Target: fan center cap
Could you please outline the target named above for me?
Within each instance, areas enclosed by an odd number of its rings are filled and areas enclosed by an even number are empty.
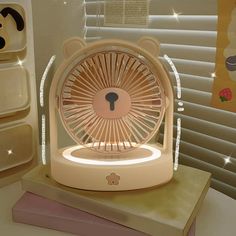
[[[98,91],[95,95],[93,101],[93,108],[97,115],[106,119],[115,119],[123,117],[127,115],[131,108],[131,100],[130,96],[125,90],[118,88],[105,88],[105,89]]]

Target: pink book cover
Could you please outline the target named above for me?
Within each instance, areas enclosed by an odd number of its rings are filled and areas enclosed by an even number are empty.
[[[116,236],[143,236],[148,235],[129,228],[99,217],[93,215],[71,207],[66,206],[57,202],[26,192],[22,197],[15,205],[12,210],[13,219],[15,222],[28,224],[46,228],[53,229],[70,233],[82,236],[102,235],[103,236],[109,235]]]
[[[90,236],[94,235],[111,236],[144,236],[148,234],[146,234],[135,230],[110,221],[71,207],[66,206],[57,202],[44,198],[28,192],[27,191],[15,205],[12,210],[13,218],[15,222],[33,225],[37,226],[56,230],[70,233],[81,236]],[[189,232],[188,236],[195,236],[195,222],[191,228]]]

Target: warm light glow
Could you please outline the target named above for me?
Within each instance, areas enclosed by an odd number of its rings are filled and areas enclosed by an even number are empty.
[[[56,58],[56,57],[54,54],[50,59],[48,63],[41,79],[40,86],[39,97],[40,105],[43,109],[44,107],[44,98],[45,84],[49,71],[53,64]],[[43,165],[44,165],[48,164],[46,162],[46,118],[45,114],[42,114],[42,125],[41,140],[42,142],[41,157]]]
[[[23,65],[24,61],[19,58],[18,57],[17,64],[18,65],[21,67],[23,67]]]
[[[13,154],[13,150],[12,149],[8,149],[10,150],[7,150],[8,155],[12,155]]]
[[[173,17],[174,17],[178,20],[179,15],[183,13],[178,13],[173,10]]]
[[[178,112],[183,112],[185,110],[182,106],[181,108],[177,108]]]
[[[180,107],[177,108],[178,112],[183,112],[185,110],[183,106],[184,105],[183,102],[179,101],[181,102],[178,102],[178,106]]]
[[[177,18],[178,16],[178,14],[174,12],[173,15],[173,16]]]
[[[164,57],[164,59],[168,62],[171,67],[171,68],[174,73],[176,79],[177,87],[177,98],[180,99],[181,99],[182,96],[181,91],[181,86],[180,77],[175,65],[174,64],[170,57],[169,56],[165,54]]]
[[[179,160],[179,149],[180,145],[181,131],[181,118],[178,118],[177,121],[177,133],[176,142],[175,157],[174,166],[174,170],[176,171],[178,170]]]
[[[110,161],[98,160],[87,159],[82,157],[76,157],[72,156],[72,152],[77,151],[84,148],[83,146],[75,146],[64,151],[63,152],[63,157],[68,160],[76,163],[89,165],[106,166],[114,166],[127,165],[131,165],[143,163],[156,160],[161,157],[161,151],[156,148],[146,145],[141,145],[140,148],[146,149],[152,152],[152,153],[149,157],[141,158],[126,160],[114,160]]]
[[[224,159],[225,165],[226,165],[233,162],[231,162],[231,157],[229,156]]]
[[[175,155],[174,166],[174,170],[176,171],[178,170],[179,160],[179,151],[181,136],[181,118],[178,118],[177,121],[177,133],[176,144]],[[164,58],[169,64],[171,68],[174,73],[176,79],[177,89],[177,98],[180,99],[181,99],[182,95],[181,86],[180,76],[172,60],[169,56],[165,54],[164,57]],[[184,111],[183,102],[179,101],[178,104],[180,107],[177,108],[178,112],[182,112]]]
[[[54,54],[50,59],[48,63],[41,79],[40,86],[39,96],[40,106],[43,107],[44,107],[44,93],[45,83],[50,69],[56,58],[56,57]]]
[[[216,78],[216,73],[214,72],[215,73],[211,73],[211,77],[214,78]]]
[[[46,162],[46,118],[44,114],[42,116],[42,133],[41,140],[42,142],[41,155],[43,165],[44,165],[48,164]]]

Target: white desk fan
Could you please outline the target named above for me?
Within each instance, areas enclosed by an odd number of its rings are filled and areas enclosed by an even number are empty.
[[[159,42],[146,36],[140,40],[137,45],[118,40],[105,40],[87,45],[81,38],[74,38],[67,40],[64,45],[64,61],[57,71],[52,81],[50,92],[50,138],[51,160],[51,175],[59,183],[76,188],[92,190],[109,191],[129,190],[149,187],[167,182],[172,178],[173,172],[172,148],[173,122],[173,93],[168,74],[157,58],[159,51]],[[77,145],[59,150],[57,142],[57,112],[65,129]],[[150,145],[146,144],[158,130],[165,116],[165,128],[163,144]]]

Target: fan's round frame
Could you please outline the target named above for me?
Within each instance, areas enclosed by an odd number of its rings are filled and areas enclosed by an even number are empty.
[[[166,105],[166,99],[163,86],[163,81],[160,80],[160,76],[156,67],[145,58],[146,57],[143,53],[138,47],[134,48],[130,48],[130,45],[128,44],[117,45],[116,43],[108,43],[103,44],[99,43],[95,49],[92,47],[86,47],[86,53],[83,49],[76,53],[70,58],[66,62],[66,66],[64,65],[59,76],[60,78],[57,90],[57,94],[59,98],[59,112],[62,123],[65,129],[70,136],[75,142],[85,146],[95,151],[102,152],[105,154],[118,154],[130,151],[147,142],[152,138],[159,128],[163,119]],[[136,142],[136,145],[129,145],[122,149],[115,149],[117,150],[112,149],[112,144],[111,144],[111,149],[101,149],[96,146],[86,145],[90,143],[85,143],[76,136],[70,129],[65,119],[64,112],[62,111],[63,103],[63,89],[65,88],[65,84],[68,80],[68,77],[77,66],[82,64],[84,60],[99,54],[106,53],[112,53],[110,52],[122,53],[133,58],[147,68],[152,75],[155,80],[154,88],[157,85],[159,90],[160,96],[157,98],[161,101],[161,105],[159,109],[159,117],[156,116],[155,125],[145,138]],[[127,140],[123,140],[123,146],[121,143],[121,148],[125,146],[124,143],[127,143]],[[133,143],[132,141],[128,143]]]

